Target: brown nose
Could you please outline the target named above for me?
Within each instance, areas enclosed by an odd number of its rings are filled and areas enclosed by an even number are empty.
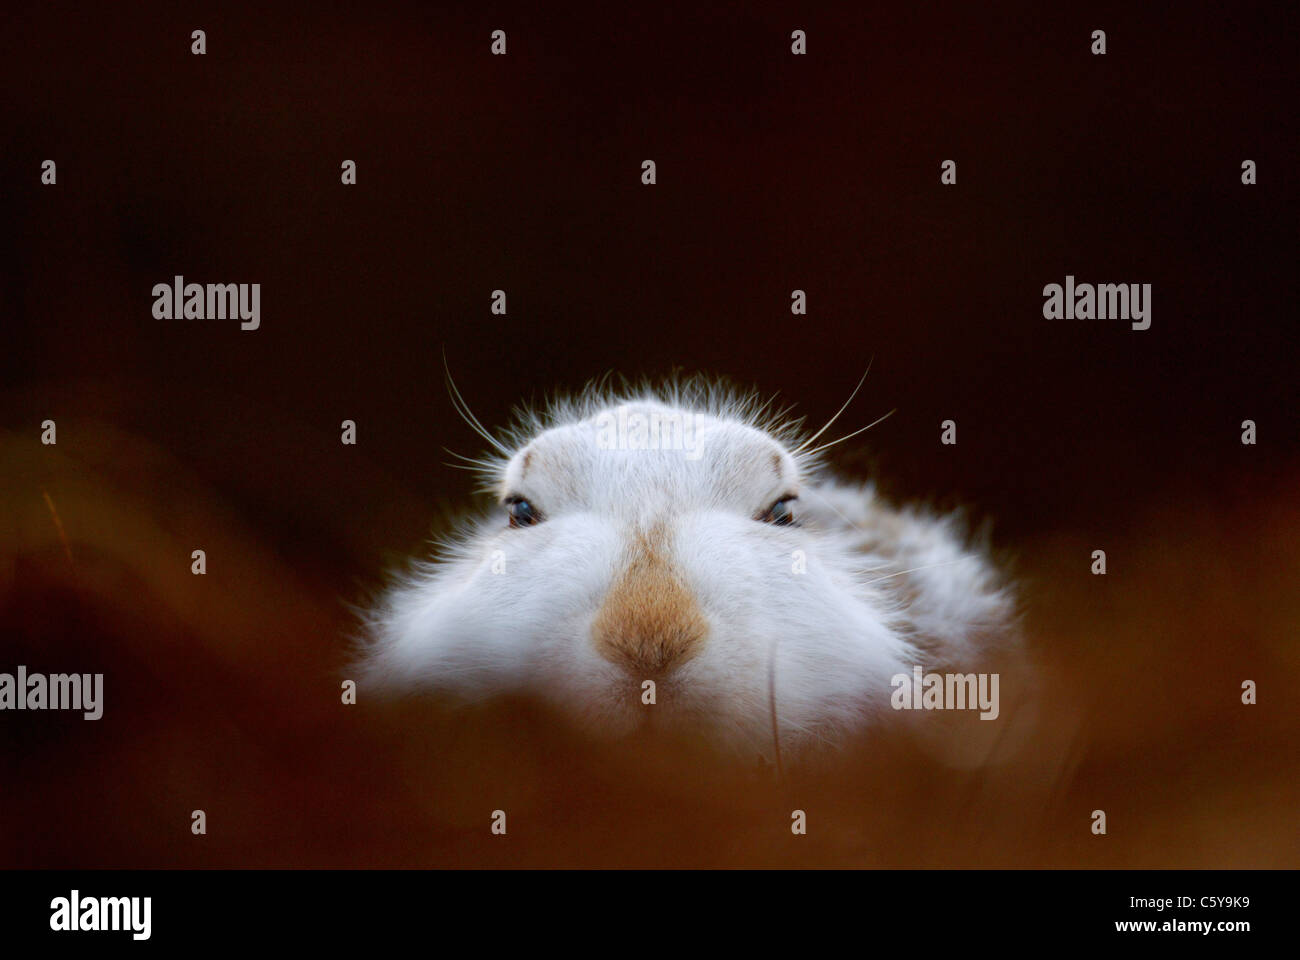
[[[702,644],[707,631],[707,625],[692,594],[668,560],[664,547],[662,530],[636,536],[626,567],[607,595],[592,626],[592,637],[598,651],[607,659],[623,667],[638,678],[651,678],[664,675],[694,655]]]

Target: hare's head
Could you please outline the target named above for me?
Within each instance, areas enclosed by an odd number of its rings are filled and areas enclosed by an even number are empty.
[[[983,556],[965,549],[949,520],[893,510],[876,500],[870,487],[839,485],[821,476],[815,442],[756,403],[702,385],[611,396],[594,391],[522,421],[505,442],[488,435],[499,456],[478,462],[497,505],[444,545],[439,557],[407,573],[370,613],[369,679],[391,687],[420,687],[472,698],[511,690],[539,694],[600,732],[618,734],[645,726],[697,730],[711,740],[762,752],[834,736],[890,706],[891,678],[994,629],[1007,614],[1007,602]]]

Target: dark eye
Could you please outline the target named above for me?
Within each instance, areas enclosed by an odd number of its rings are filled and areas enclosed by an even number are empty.
[[[765,514],[760,517],[762,521],[778,525],[789,525],[794,523],[793,503],[796,498],[792,496],[782,498],[774,503]]]
[[[534,508],[530,502],[522,498],[517,497],[507,500],[507,506],[510,527],[518,527],[531,526],[541,521],[541,516]]]

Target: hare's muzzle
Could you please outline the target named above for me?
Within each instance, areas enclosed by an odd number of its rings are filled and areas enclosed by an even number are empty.
[[[592,639],[600,655],[626,669],[636,679],[652,679],[666,675],[695,655],[703,645],[708,627],[694,596],[672,564],[667,552],[663,528],[634,534],[626,564],[607,594],[592,626]]]

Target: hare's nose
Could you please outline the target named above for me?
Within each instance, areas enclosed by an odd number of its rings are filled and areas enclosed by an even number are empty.
[[[708,627],[693,595],[667,558],[660,535],[638,536],[631,559],[605,598],[592,627],[592,640],[601,655],[642,680],[665,675],[696,654],[704,642]]]

